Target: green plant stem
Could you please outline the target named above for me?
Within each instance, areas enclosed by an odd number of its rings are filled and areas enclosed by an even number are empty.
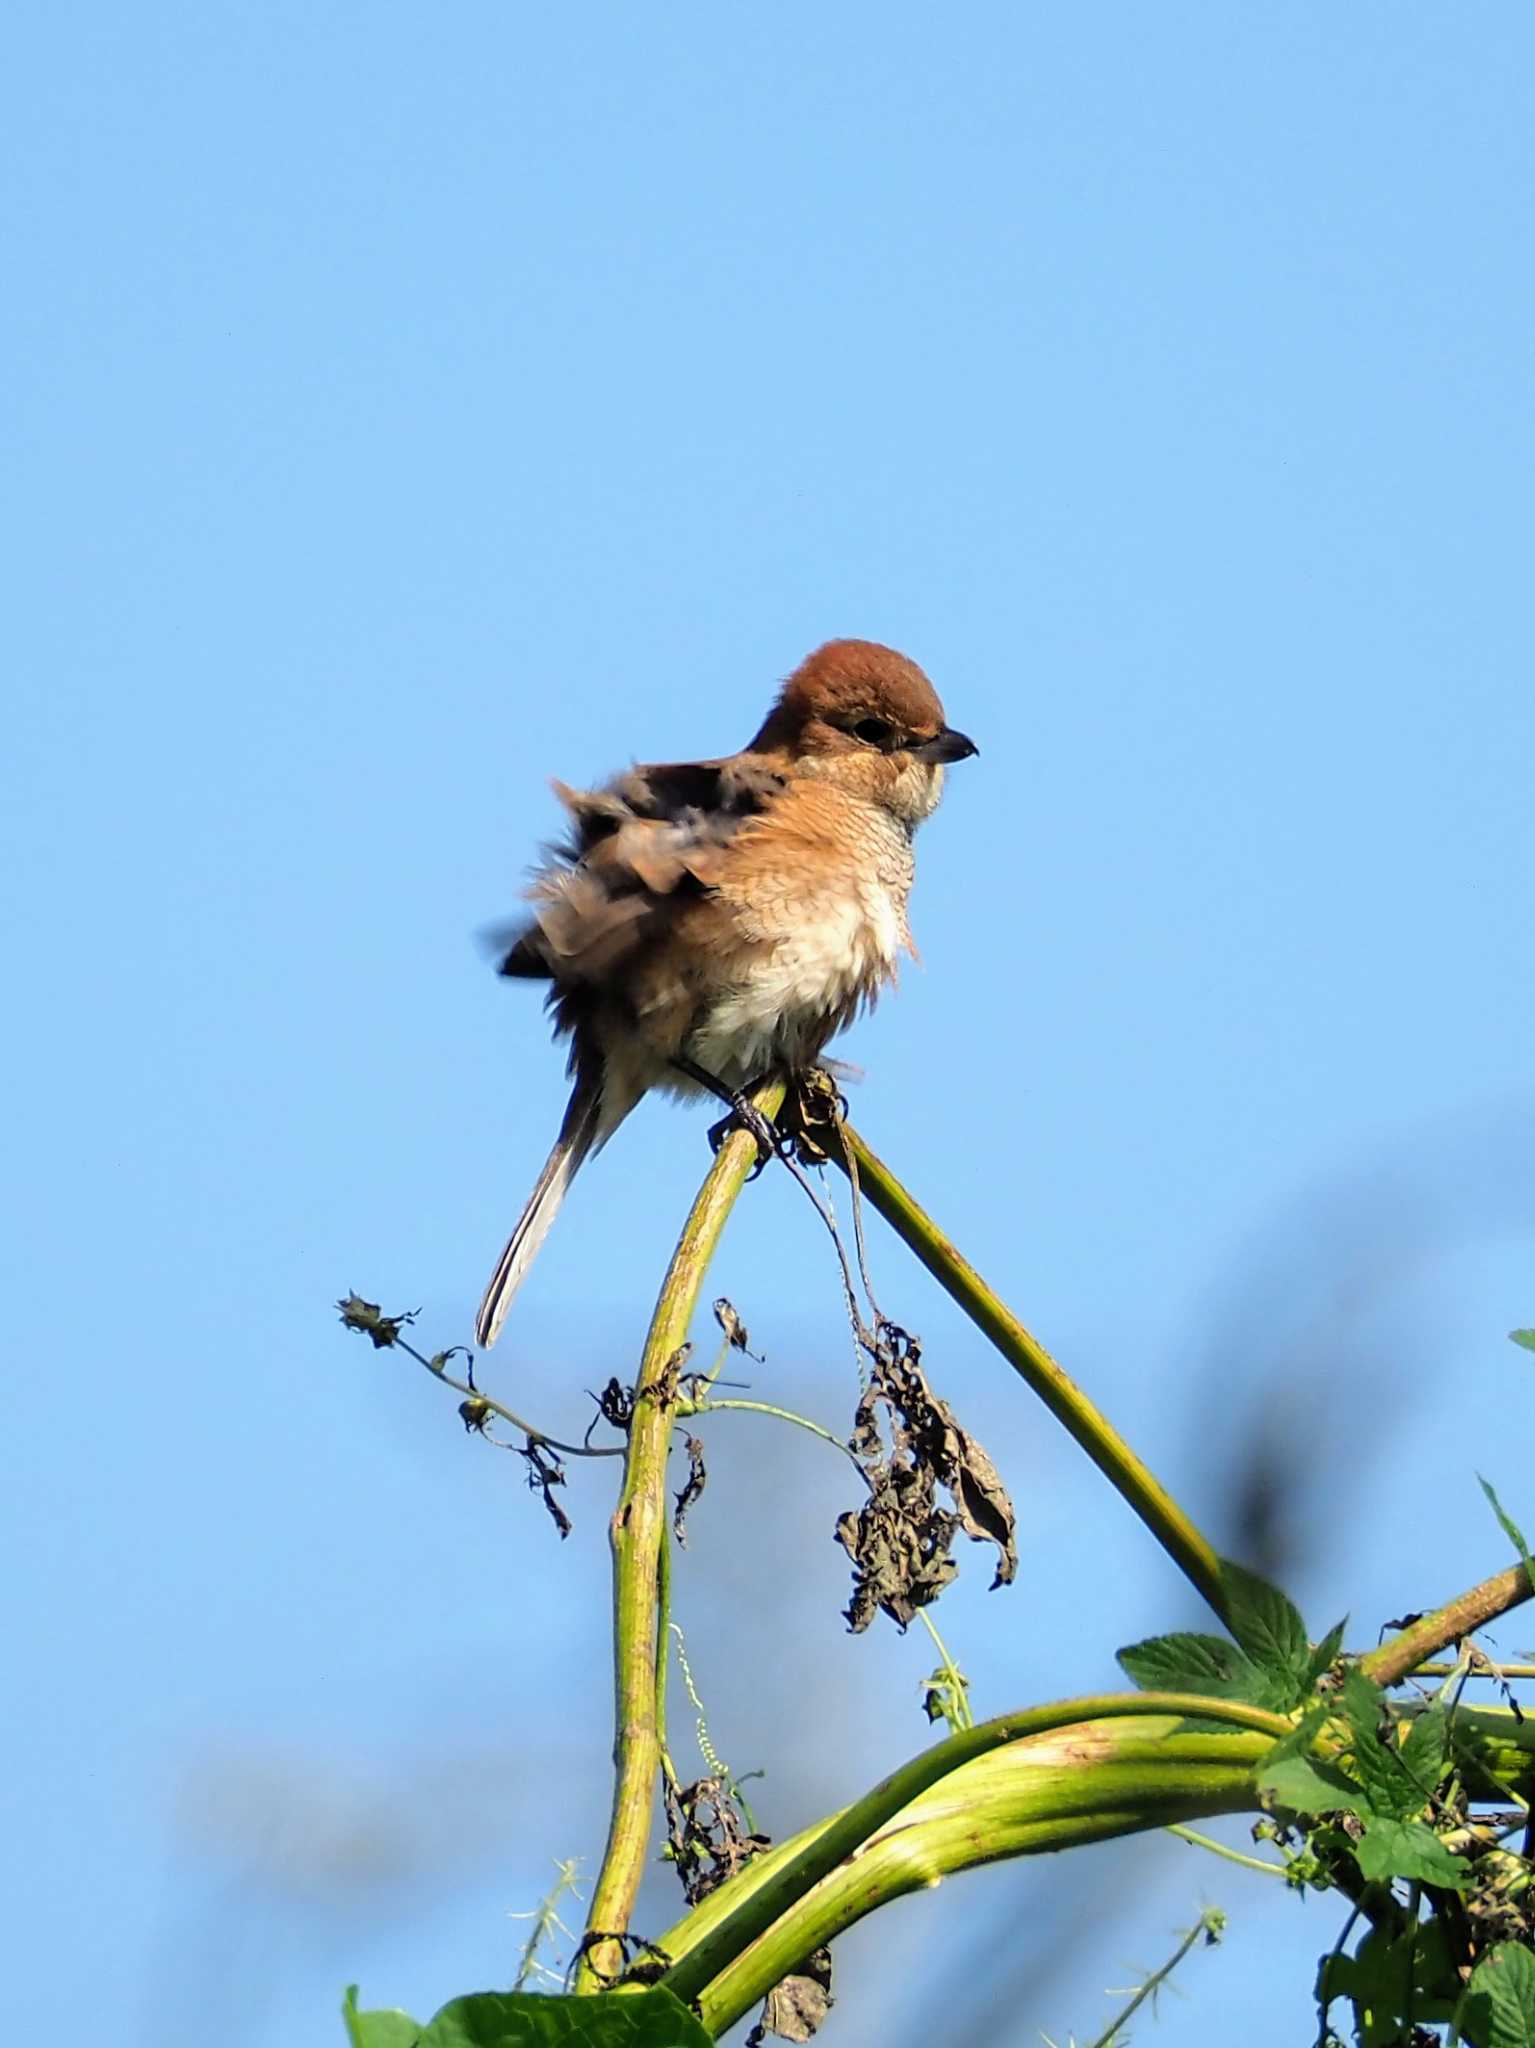
[[[1382,1686],[1395,1685],[1437,1652],[1471,1634],[1491,1620],[1531,1597],[1532,1587],[1527,1569],[1521,1563],[1501,1572],[1453,1599],[1359,1660],[1364,1672]]]
[[[968,1681],[953,1660],[941,1635],[931,1617],[928,1609],[925,1605],[916,1611],[930,1637],[939,1657],[941,1670],[948,1685],[952,1707],[951,1729],[966,1730],[974,1727],[974,1718],[970,1707]]]
[[[1470,1680],[1526,1680],[1535,1677],[1535,1663],[1523,1662],[1494,1662],[1489,1658],[1484,1665],[1474,1665],[1468,1668],[1462,1664],[1435,1662],[1419,1663],[1413,1667],[1413,1676],[1419,1678],[1446,1678],[1463,1674]]]
[[[685,2003],[697,1999],[707,2027],[717,2035],[801,1957],[888,1899],[936,1882],[955,1868],[1256,1805],[1252,1773],[1271,1743],[1291,1729],[1287,1718],[1241,1704],[1182,1693],[1147,1693],[1090,1697],[1004,1715],[949,1737],[895,1771],[852,1806],[753,1863],[662,1937],[661,1946],[676,1959],[663,1980]],[[1233,1735],[1178,1734],[1178,1721],[1192,1714],[1225,1722]]]
[[[1249,1855],[1180,1824],[1170,1824],[1165,1831],[1191,1845],[1217,1855],[1242,1867],[1273,1877],[1284,1878],[1286,1873],[1283,1865]]]
[[[609,1527],[614,1576],[615,1784],[609,1836],[588,1913],[588,1937],[626,1932],[648,1852],[660,1755],[657,1705],[661,1550],[667,1536],[666,1467],[678,1395],[672,1364],[687,1337],[701,1286],[724,1225],[756,1157],[755,1141],[741,1130],[724,1141],[689,1213],[660,1290],[637,1376],[622,1490]],[[578,1991],[598,1991],[619,1973],[616,1947],[594,1947],[582,1956],[575,1985]],[[758,1091],[753,1101],[771,1119],[782,1101],[783,1087],[776,1083]]]
[[[760,1414],[798,1427],[816,1436],[840,1451],[862,1472],[857,1460],[847,1443],[830,1430],[808,1418],[770,1403],[744,1398],[711,1396],[681,1403],[678,1411],[681,1416],[702,1416],[721,1411],[736,1411]]]
[[[525,1435],[531,1444],[543,1446],[562,1456],[582,1458],[605,1458],[625,1455],[623,1445],[601,1446],[578,1445],[560,1440],[533,1426],[504,1404],[485,1394],[479,1388],[449,1372],[446,1366],[425,1355],[402,1336],[395,1336],[394,1347],[404,1351],[443,1384],[479,1403]]]
[[[1227,1619],[1218,1554],[1177,1503],[1085,1395],[1005,1305],[849,1123],[837,1126],[853,1159],[859,1187],[871,1203],[1021,1377],[1102,1472],[1218,1616]],[[847,1173],[849,1167],[841,1145],[831,1142],[827,1155]]]

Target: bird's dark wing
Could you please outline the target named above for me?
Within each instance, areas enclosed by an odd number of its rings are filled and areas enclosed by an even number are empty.
[[[568,839],[552,847],[529,892],[534,914],[498,963],[502,975],[553,980],[557,987],[601,982],[662,931],[680,904],[712,886],[722,853],[746,821],[761,814],[784,787],[785,779],[769,762],[745,754],[711,762],[640,765],[596,791],[576,791],[556,782],[555,789],[571,818]]]

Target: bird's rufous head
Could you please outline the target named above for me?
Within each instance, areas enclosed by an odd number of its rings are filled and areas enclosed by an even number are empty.
[[[865,800],[878,803],[912,826],[930,814],[941,796],[944,764],[967,758],[979,751],[968,737],[946,725],[942,703],[919,665],[889,646],[859,639],[836,639],[818,648],[790,675],[763,726],[751,744],[752,751],[787,754],[803,771],[824,775]]]

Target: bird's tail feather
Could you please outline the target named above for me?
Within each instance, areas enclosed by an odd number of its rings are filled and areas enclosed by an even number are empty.
[[[487,1287],[476,1320],[476,1341],[482,1349],[493,1345],[514,1296],[552,1224],[572,1179],[590,1153],[604,1143],[619,1119],[604,1121],[602,1076],[579,1072],[557,1139],[507,1243]]]

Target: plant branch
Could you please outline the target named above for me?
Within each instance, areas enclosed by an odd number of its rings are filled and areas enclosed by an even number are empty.
[[[682,1400],[677,1413],[682,1416],[699,1417],[722,1411],[736,1411],[760,1414],[801,1428],[826,1442],[846,1456],[866,1480],[863,1470],[846,1441],[830,1430],[808,1418],[770,1403],[750,1399],[708,1396],[692,1400]]]
[[[457,1354],[473,1359],[467,1346],[453,1346],[428,1358],[403,1335],[404,1327],[416,1321],[416,1311],[386,1317],[377,1306],[352,1293],[336,1303],[344,1326],[369,1337],[376,1348],[399,1348],[441,1382],[469,1398],[480,1410],[497,1415],[527,1437],[529,1446],[540,1446],[565,1456],[592,1458],[624,1456],[624,1445],[597,1447],[567,1443],[535,1427],[502,1403],[484,1394],[473,1382],[472,1362],[465,1380],[447,1371],[448,1362]]]
[[[991,1289],[851,1125],[841,1121],[835,1127],[843,1142],[826,1145],[827,1155],[856,1181],[870,1202],[1024,1380],[1110,1482],[1218,1616],[1227,1619],[1218,1554],[1178,1504],[1085,1395]]]
[[[1366,1675],[1382,1686],[1393,1686],[1442,1649],[1472,1634],[1491,1620],[1531,1597],[1531,1580],[1522,1563],[1493,1576],[1420,1619],[1396,1637],[1360,1658],[1360,1665]]]
[[[1191,1845],[1214,1854],[1239,1866],[1269,1876],[1283,1879],[1286,1875],[1285,1867],[1281,1864],[1249,1855],[1183,1825],[1174,1823],[1168,1825],[1166,1832]]]
[[[652,1317],[637,1377],[622,1491],[609,1528],[614,1573],[615,1785],[609,1836],[588,1914],[588,1937],[626,1932],[648,1852],[660,1755],[657,1703],[658,1663],[664,1652],[658,1625],[661,1549],[667,1540],[666,1467],[678,1399],[677,1356],[685,1344],[701,1286],[724,1225],[755,1159],[755,1141],[745,1130],[732,1133],[721,1146],[683,1227]],[[596,1946],[582,1956],[576,1989],[598,1991],[619,1973],[616,1946]],[[782,1102],[783,1086],[773,1083],[752,1098],[770,1120]]]

